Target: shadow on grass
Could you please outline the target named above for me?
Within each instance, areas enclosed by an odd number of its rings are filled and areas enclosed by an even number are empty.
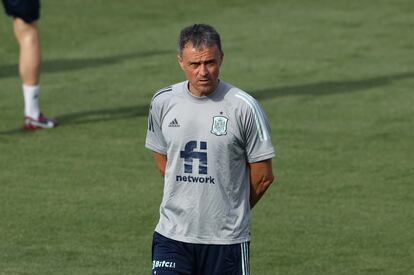
[[[59,126],[57,127],[63,127],[76,124],[82,124],[100,122],[117,120],[128,119],[126,118],[147,116],[149,108],[149,105],[139,105],[135,106],[131,106],[106,109],[95,110],[72,113],[65,114],[54,117],[58,122]],[[0,132],[0,135],[18,135],[34,133],[31,131],[26,131],[21,127],[16,129]]]
[[[362,92],[372,88],[388,85],[392,82],[407,79],[414,78],[414,73],[403,73],[391,75],[371,78],[361,80],[337,81],[328,81],[324,82],[290,86],[279,87],[253,91],[250,94],[259,100],[264,99],[288,96],[325,96],[337,94],[341,94],[355,92]],[[116,120],[135,117],[147,116],[149,105],[133,105],[130,106],[78,112],[61,115],[56,117],[62,127],[66,125],[89,123]],[[11,135],[25,133],[22,129],[18,129],[2,132],[0,132],[0,135]]]
[[[60,125],[75,124],[81,124],[95,122],[109,121],[114,120],[125,119],[133,117],[139,117],[148,115],[149,105],[139,105],[135,106],[131,106],[109,109],[103,109],[90,111],[86,111],[66,114],[55,117],[59,121]]]
[[[257,99],[267,99],[276,97],[293,96],[322,96],[365,91],[369,89],[388,85],[393,82],[406,79],[414,78],[414,72],[407,72],[409,73],[404,73],[375,77],[361,80],[329,81],[299,85],[285,86],[252,91],[250,94]]]
[[[98,57],[66,59],[46,60],[42,62],[42,73],[48,74],[49,73],[56,73],[61,72],[72,71],[89,68],[94,68],[116,64],[124,61],[132,59],[149,57],[154,56],[165,54],[171,54],[171,51],[162,51],[161,50],[157,51],[136,52],[106,57]],[[0,66],[0,78],[14,77],[18,76],[18,64],[10,64],[6,65]]]

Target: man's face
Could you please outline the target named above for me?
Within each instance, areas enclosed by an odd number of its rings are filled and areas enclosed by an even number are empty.
[[[223,58],[223,54],[216,45],[209,48],[204,47],[200,48],[194,48],[192,43],[188,43],[182,51],[182,55],[178,55],[178,61],[189,82],[189,89],[191,93],[197,96],[204,96],[214,92],[218,84],[219,71]]]

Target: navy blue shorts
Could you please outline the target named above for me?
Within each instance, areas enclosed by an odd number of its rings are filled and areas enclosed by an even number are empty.
[[[153,237],[152,254],[152,275],[249,275],[249,242],[230,245],[213,245],[185,243],[167,238],[156,232]]]
[[[27,23],[31,23],[39,19],[40,15],[40,0],[3,0],[3,4],[6,12],[9,16],[17,17],[22,19]]]

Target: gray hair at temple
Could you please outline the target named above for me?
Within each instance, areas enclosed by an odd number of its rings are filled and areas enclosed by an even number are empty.
[[[202,48],[204,47],[209,48],[217,45],[218,49],[222,52],[220,35],[212,26],[205,24],[193,24],[182,29],[179,36],[178,43],[178,54],[181,55],[183,50],[188,43],[192,44],[194,48]]]

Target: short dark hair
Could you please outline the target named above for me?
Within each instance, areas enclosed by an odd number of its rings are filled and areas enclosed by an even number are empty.
[[[209,48],[217,45],[218,49],[222,52],[220,35],[213,27],[207,24],[193,24],[182,29],[179,36],[178,43],[178,52],[181,56],[183,50],[187,43],[191,43],[195,48],[205,47]]]

